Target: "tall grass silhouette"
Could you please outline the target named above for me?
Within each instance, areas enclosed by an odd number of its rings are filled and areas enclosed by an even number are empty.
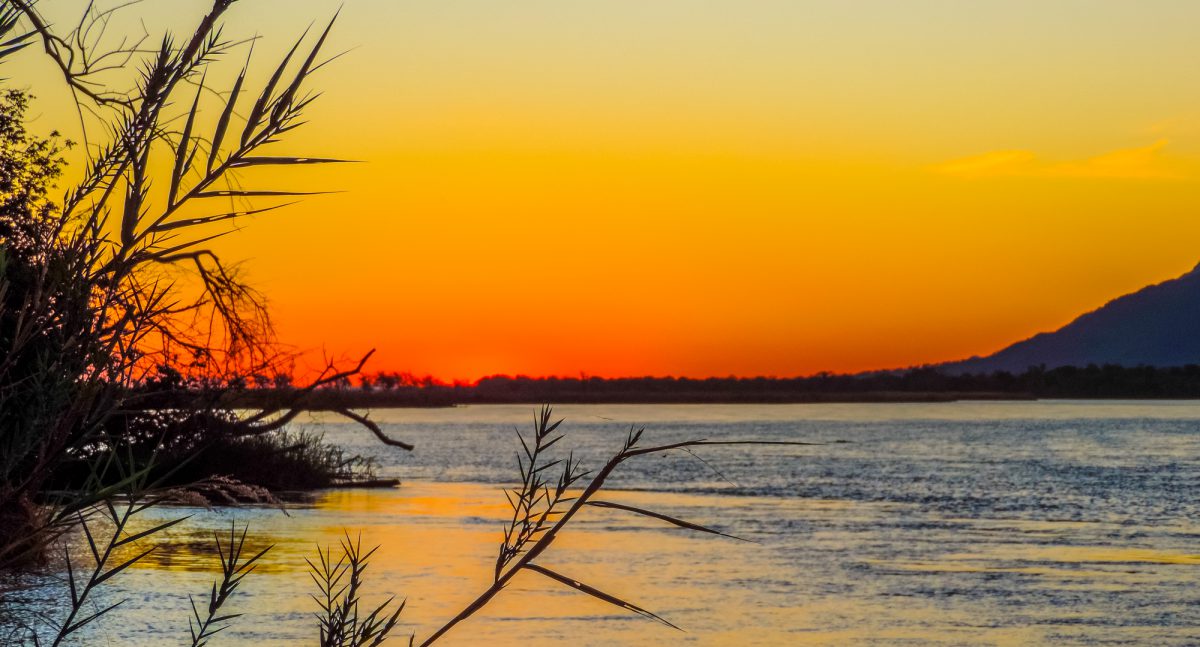
[[[307,461],[330,481],[361,465],[313,448],[317,438],[275,435],[299,414],[304,394],[358,373],[367,357],[347,368],[329,364],[316,380],[247,411],[227,397],[258,376],[280,371],[288,358],[276,341],[264,298],[210,244],[237,230],[237,221],[287,206],[293,199],[319,192],[244,186],[242,170],[334,164],[343,160],[282,154],[274,149],[303,122],[303,113],[319,95],[308,87],[312,76],[333,58],[322,53],[338,16],[294,41],[259,87],[251,87],[249,58],[226,88],[214,82],[213,65],[249,42],[226,37],[221,23],[234,0],[215,0],[184,37],[107,39],[106,34],[116,15],[136,3],[118,4],[102,9],[89,1],[78,23],[60,34],[29,0],[0,0],[0,58],[37,42],[75,96],[84,124],[94,123],[80,177],[56,202],[49,198],[50,185],[60,177],[67,142],[54,135],[40,140],[24,131],[27,95],[10,90],[0,102],[6,189],[0,219],[0,428],[0,567],[43,559],[46,545],[72,516],[57,513],[87,508],[95,495],[82,487],[96,471],[88,465],[120,454],[130,473],[149,467],[168,475],[209,450],[249,454],[288,450],[293,462]],[[111,77],[126,69],[129,88],[111,87]]]

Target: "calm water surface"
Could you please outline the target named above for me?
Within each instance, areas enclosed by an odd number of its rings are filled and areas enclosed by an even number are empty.
[[[617,511],[590,509],[539,562],[654,611],[687,630],[681,633],[610,607],[533,573],[524,573],[488,609],[450,632],[441,645],[854,645],[1195,644],[1200,637],[1200,509],[1200,402],[968,402],[947,404],[790,405],[607,405],[559,407],[570,448],[592,466],[619,448],[630,425],[645,426],[648,442],[657,444],[692,438],[815,441],[818,447],[719,447],[636,460],[618,473],[606,498],[646,507],[754,540],[747,543],[692,533]],[[234,521],[250,524],[254,546],[276,545],[229,609],[246,615],[212,644],[315,645],[305,556],[349,530],[379,548],[366,587],[377,596],[407,597],[406,625],[421,638],[487,587],[506,506],[501,489],[516,477],[514,427],[530,427],[532,406],[482,406],[449,409],[376,411],[373,416],[390,435],[417,443],[412,454],[381,446],[355,426],[319,416],[296,426],[321,430],[334,442],[377,458],[383,475],[405,479],[397,490],[335,490],[291,509],[157,510],[149,521],[184,514],[196,515],[159,540],[156,552],[109,591],[103,600],[129,599],[82,642],[91,645],[159,645],[186,643],[189,595],[204,596],[213,576],[210,534]],[[53,615],[55,594],[40,580],[7,594],[8,604]]]

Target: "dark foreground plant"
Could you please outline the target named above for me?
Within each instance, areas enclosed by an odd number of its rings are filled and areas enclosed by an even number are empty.
[[[121,605],[122,601],[99,607],[93,600],[94,591],[147,556],[154,548],[142,550],[137,542],[185,521],[186,517],[171,520],[133,532],[129,527],[136,516],[163,502],[164,493],[150,479],[150,469],[129,472],[121,461],[111,460],[103,464],[103,472],[91,475],[98,482],[113,482],[107,486],[93,486],[90,500],[72,499],[72,505],[58,506],[45,523],[59,539],[76,529],[85,541],[87,550],[82,558],[72,552],[70,542],[62,543],[62,554],[66,572],[67,596],[65,617],[53,627],[51,645],[57,646],[87,626]],[[24,627],[34,644],[41,644],[41,629],[25,622]],[[115,477],[108,474],[109,470],[118,473]]]
[[[533,433],[528,437],[516,431],[522,449],[517,458],[521,481],[518,486],[505,492],[513,514],[504,527],[494,568],[493,583],[474,600],[420,643],[422,647],[435,643],[453,628],[485,607],[523,570],[535,573],[575,590],[675,629],[679,627],[652,611],[550,568],[538,562],[568,525],[587,506],[628,512],[648,517],[680,528],[741,540],[737,537],[705,526],[639,507],[596,499],[612,474],[625,462],[638,457],[678,450],[690,452],[695,447],[722,445],[814,445],[802,442],[724,441],[698,439],[662,445],[644,446],[640,444],[644,430],[631,428],[621,448],[595,473],[583,469],[570,452],[565,458],[551,458],[548,451],[566,437],[559,431],[562,420],[553,420],[552,408],[545,406],[535,416]],[[329,550],[319,554],[319,562],[309,562],[311,572],[322,593],[316,598],[321,606],[322,644],[374,645],[379,642],[326,643],[327,627],[341,627],[340,619],[348,616],[347,605],[356,606],[365,562],[357,541],[351,544],[348,537],[342,544],[343,558],[332,566]],[[392,599],[369,614],[361,625],[380,630],[371,639],[381,641],[388,636],[404,607],[403,602],[389,614],[386,610]],[[328,593],[335,589],[341,591],[341,597]],[[415,636],[409,636],[410,644],[416,644]]]
[[[241,558],[245,544],[247,527],[243,527],[241,535],[236,532],[236,524],[231,524],[228,542],[223,547],[219,533],[214,533],[214,543],[221,570],[221,579],[213,583],[204,614],[197,606],[194,599],[190,599],[193,617],[189,619],[189,630],[192,641],[190,647],[204,647],[212,637],[229,626],[229,622],[242,615],[222,613],[223,607],[240,585],[241,581],[255,569],[256,562],[273,547],[268,546],[247,559]]]
[[[512,514],[503,527],[491,584],[476,598],[418,644],[431,645],[492,602],[520,571],[529,571],[590,596],[675,629],[681,628],[657,613],[548,566],[544,560],[555,541],[587,507],[618,510],[651,518],[679,528],[742,540],[719,530],[647,509],[597,498],[614,472],[627,461],[643,456],[707,446],[732,445],[814,445],[800,442],[723,441],[698,439],[660,445],[642,446],[643,429],[631,428],[619,450],[596,472],[584,470],[569,451],[564,458],[554,458],[550,450],[564,439],[560,420],[554,420],[550,406],[538,411],[530,436],[518,431],[520,484],[506,492]],[[406,602],[393,596],[375,606],[365,606],[362,595],[369,562],[378,547],[364,551],[360,539],[347,536],[335,547],[319,548],[314,559],[307,560],[310,575],[317,587],[317,633],[321,647],[373,647],[393,636]],[[77,575],[77,560],[67,554],[69,593],[66,620],[57,625],[55,645],[119,606],[119,602],[86,614],[82,611],[93,591],[155,550],[137,548],[131,557],[113,560],[121,550],[183,521],[178,518],[135,533],[127,530],[130,518],[165,499],[162,495],[145,494],[154,490],[143,471],[124,480],[128,485],[123,506],[113,506],[111,496],[96,508],[108,530],[97,536],[92,517],[81,513],[78,526],[86,538],[91,566],[86,575]],[[223,607],[270,547],[244,559],[245,532],[232,527],[227,541],[215,538],[215,553],[220,565],[220,578],[213,584],[206,606],[193,602],[189,628],[193,647],[204,645],[240,615],[224,612]],[[409,644],[417,644],[416,635],[408,635]]]
[[[495,567],[493,584],[462,610],[420,643],[422,647],[432,644],[458,624],[481,610],[501,592],[518,573],[525,571],[533,572],[595,598],[674,628],[678,627],[655,613],[534,561],[542,557],[573,519],[587,506],[620,510],[652,518],[684,529],[740,539],[714,529],[642,508],[596,499],[613,473],[625,462],[638,457],[705,446],[736,445],[812,445],[816,443],[763,441],[725,441],[698,439],[662,445],[640,446],[644,428],[631,428],[622,447],[595,473],[583,470],[570,454],[564,459],[547,458],[546,451],[565,437],[558,430],[563,420],[553,421],[552,409],[545,405],[535,417],[533,436],[528,439],[517,431],[523,453],[517,457],[522,484],[506,493],[513,512],[511,520],[505,527]],[[560,468],[555,476],[548,475],[555,467]],[[577,491],[573,487],[585,482],[581,490]]]
[[[335,555],[331,547],[317,550],[317,561],[307,560],[311,576],[320,593],[312,597],[321,608],[318,615],[320,647],[375,647],[388,639],[406,604],[402,601],[392,609],[394,596],[372,609],[360,609],[363,578],[370,558],[379,547],[372,548],[364,553],[361,546],[361,536],[353,540],[347,534],[339,545],[340,551]]]
[[[29,136],[23,126],[27,96],[11,90],[0,93],[0,569],[40,560],[54,532],[44,519],[56,516],[47,493],[57,491],[91,499],[80,479],[119,448],[141,467],[155,457],[160,468],[174,471],[207,452],[261,452],[265,445],[248,440],[281,430],[302,411],[297,404],[308,392],[358,373],[363,363],[341,370],[330,364],[317,379],[251,411],[243,411],[229,396],[259,376],[279,375],[289,360],[275,340],[264,298],[209,246],[212,241],[235,231],[239,220],[285,206],[280,200],[312,193],[246,187],[240,174],[253,169],[335,163],[341,160],[281,154],[273,148],[303,123],[303,112],[318,95],[307,88],[310,77],[328,61],[322,53],[334,21],[299,38],[257,89],[248,84],[249,61],[226,87],[213,83],[215,64],[246,42],[226,38],[221,22],[235,0],[212,0],[190,33],[160,39],[108,39],[105,34],[118,12],[137,3],[116,3],[106,10],[89,1],[77,25],[60,34],[31,0],[0,0],[0,57],[37,41],[76,97],[88,149],[78,181],[55,202],[49,191],[60,175],[67,141]],[[319,459],[305,442],[279,460]],[[308,464],[316,470],[331,463],[318,461]]]
[[[181,517],[138,530],[130,529],[135,516],[163,502],[160,496],[145,494],[144,475],[137,475],[131,482],[127,497],[118,505],[107,503],[80,514],[77,526],[86,542],[86,555],[81,559],[68,547],[63,548],[67,587],[63,617],[56,620],[46,613],[40,614],[43,626],[27,622],[21,623],[20,633],[12,633],[9,638],[24,644],[58,646],[81,636],[82,630],[122,606],[124,599],[98,605],[93,599],[101,587],[154,552],[157,546],[145,547],[141,542],[186,520]],[[245,555],[246,527],[239,533],[235,524],[231,524],[227,540],[223,541],[220,534],[214,531],[212,549],[221,573],[213,583],[206,602],[198,605],[194,597],[189,596],[192,615],[188,621],[191,647],[202,647],[243,614],[225,612],[225,607],[246,576],[254,571],[258,562],[272,547],[267,547],[250,556]]]

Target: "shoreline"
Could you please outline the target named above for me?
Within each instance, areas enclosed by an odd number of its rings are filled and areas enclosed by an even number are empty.
[[[691,393],[601,394],[559,393],[523,394],[506,397],[500,395],[460,394],[452,392],[417,393],[367,392],[355,391],[321,391],[310,394],[299,402],[298,408],[309,411],[333,411],[341,409],[446,408],[467,405],[517,404],[538,405],[549,402],[558,405],[593,404],[634,404],[657,405],[688,404],[806,404],[834,403],[839,404],[899,403],[945,403],[969,400],[982,401],[1036,401],[1039,397],[1024,393],[978,392],[861,392],[803,393],[771,392],[760,394],[732,393]],[[248,392],[238,395],[236,406],[255,407],[278,401],[280,395],[273,390],[260,393]]]

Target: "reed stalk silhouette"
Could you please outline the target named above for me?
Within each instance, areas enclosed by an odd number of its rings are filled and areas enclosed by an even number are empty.
[[[654,612],[556,571],[536,561],[543,557],[559,536],[587,506],[620,510],[651,518],[688,530],[741,539],[705,526],[642,508],[597,499],[611,476],[622,464],[637,457],[707,446],[738,445],[815,445],[804,442],[691,440],[661,445],[641,446],[644,428],[631,428],[622,447],[595,473],[583,470],[570,453],[566,459],[548,459],[544,453],[564,438],[564,433],[556,433],[563,420],[553,421],[552,407],[544,405],[535,417],[533,434],[530,440],[517,431],[522,450],[517,462],[522,478],[521,485],[506,493],[513,513],[512,519],[505,527],[495,567],[493,584],[419,644],[423,647],[434,643],[457,625],[474,615],[499,595],[516,575],[523,571],[533,572],[578,591],[675,629],[680,628]],[[574,493],[571,488],[591,475],[580,492]],[[560,466],[557,477],[547,477],[546,472]]]
[[[394,609],[390,608],[395,600],[394,596],[370,610],[360,611],[361,589],[368,562],[379,546],[363,552],[360,536],[352,540],[347,533],[339,545],[336,561],[332,546],[323,551],[318,547],[316,562],[306,559],[312,579],[319,589],[319,595],[312,596],[321,608],[318,617],[320,647],[374,647],[386,641],[395,627],[406,604],[402,600]]]
[[[221,571],[221,579],[213,583],[205,613],[201,613],[194,600],[190,599],[193,616],[189,620],[189,632],[192,640],[191,647],[205,647],[214,636],[228,627],[231,621],[241,616],[240,614],[221,613],[224,606],[236,591],[244,578],[254,571],[256,564],[272,547],[267,547],[246,559],[242,558],[248,527],[244,526],[240,536],[236,531],[236,524],[231,523],[228,542],[222,546],[220,535],[214,532],[214,544]]]
[[[213,65],[249,41],[226,38],[222,21],[235,0],[212,0],[192,30],[180,38],[166,33],[158,43],[144,35],[110,44],[105,32],[129,2],[102,9],[89,1],[76,25],[59,34],[31,0],[0,0],[0,59],[38,42],[76,98],[89,152],[78,181],[56,201],[49,198],[50,187],[60,176],[67,142],[54,135],[41,140],[26,133],[22,124],[28,97],[12,90],[0,102],[0,169],[0,363],[0,568],[35,556],[53,535],[53,506],[75,509],[81,504],[48,500],[48,491],[74,492],[83,501],[92,496],[79,488],[88,463],[127,448],[133,461],[144,464],[154,455],[165,470],[213,447],[241,449],[239,439],[262,437],[282,429],[301,413],[304,395],[359,373],[370,354],[348,367],[331,362],[317,378],[247,412],[228,397],[256,377],[284,372],[291,357],[276,341],[265,299],[209,243],[234,232],[239,221],[287,206],[293,199],[319,193],[244,186],[240,173],[252,169],[336,164],[345,160],[285,154],[273,150],[303,122],[304,111],[319,95],[308,88],[311,77],[333,58],[322,53],[338,16],[296,40],[259,87],[250,87],[250,57],[227,86],[214,83]],[[111,77],[124,68],[128,87],[114,87]],[[364,416],[348,415],[378,433]]]
[[[549,548],[588,507],[616,510],[647,517],[681,529],[743,541],[747,540],[710,527],[644,508],[600,499],[609,478],[626,462],[639,457],[707,446],[740,445],[818,445],[804,442],[692,440],[658,445],[642,445],[644,428],[631,428],[619,450],[596,472],[584,470],[569,451],[565,458],[554,458],[549,451],[566,437],[550,406],[542,407],[536,414],[531,435],[517,431],[519,484],[505,492],[512,514],[503,525],[491,585],[418,644],[415,633],[408,636],[409,645],[432,645],[491,603],[521,571],[527,571],[678,631],[682,628],[661,615],[627,599],[621,598],[546,565]],[[77,559],[66,553],[69,589],[64,620],[56,624],[54,646],[121,606],[119,601],[87,615],[80,615],[92,592],[151,553],[156,547],[138,548],[132,556],[113,563],[115,553],[186,520],[179,517],[136,532],[128,532],[129,521],[137,514],[166,500],[166,494],[147,496],[156,486],[146,482],[148,469],[124,477],[124,503],[115,506],[113,496],[104,497],[92,510],[78,513],[78,526],[86,537],[92,567],[84,577],[76,574]],[[375,606],[363,606],[363,594],[369,562],[379,546],[364,551],[360,535],[352,539],[348,532],[337,546],[319,547],[314,558],[306,559],[310,576],[317,589],[317,637],[320,647],[376,647],[393,637],[407,602],[394,596]],[[271,547],[244,558],[247,529],[231,525],[227,541],[214,534],[214,554],[221,568],[205,605],[198,606],[192,598],[189,628],[192,647],[204,646],[243,614],[224,612],[225,605]],[[103,536],[94,533],[93,514],[109,528]],[[30,628],[33,643],[40,644],[36,630]]]

